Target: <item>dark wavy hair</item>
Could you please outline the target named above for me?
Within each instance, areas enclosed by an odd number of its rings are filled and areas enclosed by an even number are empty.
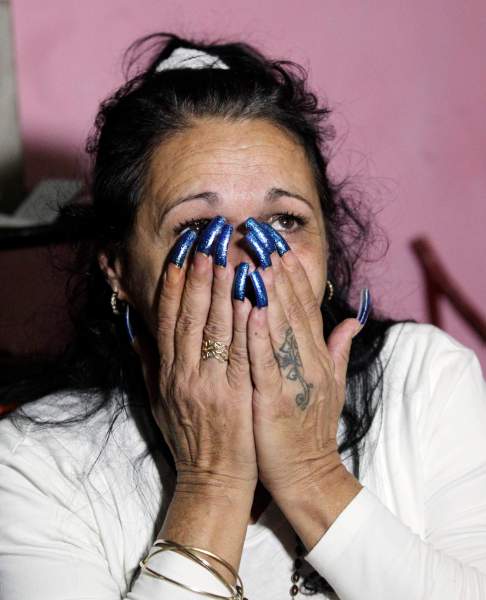
[[[109,250],[110,256],[123,256],[138,207],[143,200],[151,155],[157,147],[175,133],[187,128],[199,117],[216,116],[231,120],[264,119],[290,134],[303,148],[310,163],[319,195],[329,245],[328,276],[335,286],[332,300],[324,299],[321,309],[324,316],[324,339],[342,319],[356,316],[356,309],[351,305],[358,265],[377,241],[373,212],[356,192],[347,193],[349,181],[333,182],[328,172],[330,144],[335,135],[333,126],[329,123],[330,109],[320,104],[315,94],[308,90],[305,70],[291,61],[272,61],[246,43],[197,43],[166,33],[158,33],[139,40],[129,48],[127,55],[126,83],[101,104],[87,148],[93,159],[89,188],[92,202],[84,206],[68,206],[60,209],[59,221],[72,236],[75,260],[67,288],[73,333],[62,352],[55,356],[38,357],[31,372],[2,391],[2,402],[18,404],[18,408],[9,416],[19,429],[25,420],[43,427],[66,427],[86,420],[107,405],[112,390],[119,389],[121,400],[105,438],[105,446],[116,419],[127,405],[149,412],[149,404],[138,358],[129,343],[122,320],[113,315],[110,305],[111,290],[98,266],[97,254],[100,249]],[[355,476],[359,477],[363,443],[382,399],[382,380],[385,366],[379,356],[388,330],[397,321],[380,317],[373,310],[365,327],[353,341],[348,369],[346,399],[342,415],[346,431],[338,452],[350,452]],[[20,406],[56,392],[70,390],[89,398],[77,414],[64,415],[62,420],[39,420],[23,411]],[[157,65],[179,47],[200,49],[223,60],[230,69],[179,69],[157,72]],[[173,459],[155,422],[150,417],[144,433],[147,443],[146,456],[160,450],[175,472]],[[323,577],[314,572],[304,578],[303,587],[308,595],[332,590]],[[142,60],[148,61],[148,68],[139,68]]]

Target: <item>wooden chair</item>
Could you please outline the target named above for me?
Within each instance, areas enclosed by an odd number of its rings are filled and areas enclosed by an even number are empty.
[[[442,327],[442,319],[440,309],[440,298],[445,298],[460,315],[466,323],[481,340],[486,344],[486,318],[470,300],[460,286],[450,274],[439,257],[428,238],[424,237],[418,237],[411,241],[411,247],[417,259],[422,270],[424,281],[424,288],[428,311],[429,321],[438,327]]]

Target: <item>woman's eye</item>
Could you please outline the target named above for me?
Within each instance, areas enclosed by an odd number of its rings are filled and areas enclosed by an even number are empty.
[[[308,221],[308,219],[302,216],[291,213],[281,213],[283,214],[276,215],[274,219],[269,222],[272,227],[277,230],[281,227],[281,230],[286,233],[292,233],[296,232],[299,228],[303,227]]]
[[[202,219],[190,219],[180,223],[174,228],[174,234],[178,235],[185,229],[189,227],[195,230],[199,233],[210,221],[207,217]]]
[[[298,215],[290,212],[286,212],[275,215],[269,222],[272,227],[285,233],[293,233],[307,224],[308,219],[302,215]],[[190,219],[180,223],[174,227],[174,234],[178,235],[185,229],[189,227],[199,233],[212,219],[207,218],[194,219]]]

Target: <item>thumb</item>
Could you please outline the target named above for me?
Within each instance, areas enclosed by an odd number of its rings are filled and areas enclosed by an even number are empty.
[[[352,342],[353,337],[361,330],[362,325],[357,319],[349,318],[343,321],[333,329],[327,343],[328,350],[334,364],[335,370],[334,374],[340,393],[340,398],[344,399],[346,384],[346,376]]]
[[[340,397],[344,403],[346,384],[346,376],[352,342],[352,340],[361,330],[365,324],[371,311],[371,296],[368,288],[362,288],[360,296],[360,304],[356,318],[350,318],[346,319],[333,329],[327,344],[329,352],[334,362],[335,368],[335,378],[341,394]]]

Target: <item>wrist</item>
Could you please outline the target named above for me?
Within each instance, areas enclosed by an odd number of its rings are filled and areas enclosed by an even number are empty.
[[[287,493],[279,498],[277,504],[304,544],[308,552],[312,549],[317,542],[327,531],[338,517],[361,490],[363,486],[342,463],[324,474],[320,480],[316,479],[309,481],[307,487],[290,488]]]
[[[184,470],[186,471],[178,471],[174,494],[180,497],[195,497],[210,499],[213,501],[229,502],[234,503],[235,501],[252,502],[257,484],[257,480],[253,481],[240,478],[207,472]]]
[[[158,537],[179,543],[212,551],[225,559],[238,571],[238,568],[253,500],[253,488],[249,486],[235,486],[225,478],[215,477],[186,477],[185,473],[176,484],[164,523]],[[227,578],[227,573],[220,571],[221,566],[208,557],[209,562]],[[230,529],[221,525],[227,523],[231,523]]]
[[[276,502],[285,502],[289,497],[293,500],[298,500],[304,494],[312,493],[325,487],[330,487],[347,472],[343,464],[340,456],[337,450],[333,450],[315,460],[308,460],[300,464],[294,468],[288,468],[285,475],[274,479],[270,485],[265,484],[267,488]]]

